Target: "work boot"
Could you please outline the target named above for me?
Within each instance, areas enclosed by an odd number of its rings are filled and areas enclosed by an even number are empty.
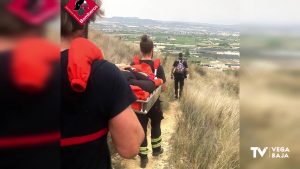
[[[140,165],[141,168],[146,168],[148,161],[148,157],[146,156],[147,157],[142,157],[141,155],[140,160],[141,158]]]
[[[164,152],[164,149],[162,148],[161,147],[159,151],[153,151],[152,155],[154,156],[158,156]]]

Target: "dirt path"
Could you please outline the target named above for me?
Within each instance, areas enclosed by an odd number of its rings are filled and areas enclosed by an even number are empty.
[[[168,160],[170,152],[170,145],[169,143],[172,136],[175,131],[176,115],[177,114],[182,112],[178,112],[179,108],[179,103],[176,101],[170,103],[169,108],[168,110],[164,112],[164,120],[163,120],[161,125],[162,133],[162,146],[164,149],[164,153],[158,157],[152,157],[152,152],[149,151],[148,158],[149,156],[149,162],[147,165],[147,169],[165,169],[169,168],[168,165]],[[126,168],[124,169],[135,169],[139,168],[140,160],[138,156],[133,159],[129,160],[122,160],[121,164]],[[152,144],[148,145],[149,150],[151,150],[151,145]],[[150,136],[148,133],[148,140],[150,140]]]

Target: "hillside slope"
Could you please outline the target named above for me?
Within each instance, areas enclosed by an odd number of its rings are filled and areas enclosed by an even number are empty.
[[[133,44],[129,44],[120,40],[119,38],[106,35],[102,34],[102,33],[91,30],[89,35],[89,39],[90,39],[100,48],[101,48],[104,53],[104,55],[105,59],[113,63],[122,63],[129,64],[133,56],[140,53],[139,51],[139,47]]]
[[[194,65],[190,65],[190,77],[186,82],[183,98],[179,101],[174,101],[173,82],[171,79],[167,79],[167,90],[162,96],[165,118],[162,123],[163,146],[165,150],[164,154],[157,158],[150,158],[148,168],[159,169],[171,168],[178,169],[224,169],[239,168],[239,79],[238,72],[233,72],[229,73],[203,69]],[[108,36],[94,31],[90,35],[90,39],[94,41],[104,52],[106,59],[114,63],[130,63],[132,56],[139,53],[138,46],[120,41],[120,39]],[[138,168],[139,162],[139,158],[137,157],[131,160],[124,160],[116,154],[112,154],[114,168],[131,169]],[[170,78],[170,72],[174,58],[157,54],[156,57],[162,58],[162,64],[166,72],[166,76]]]

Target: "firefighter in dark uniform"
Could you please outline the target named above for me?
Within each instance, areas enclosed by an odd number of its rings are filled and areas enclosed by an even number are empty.
[[[187,62],[183,59],[183,55],[184,54],[180,53],[179,54],[178,60],[174,61],[172,70],[171,71],[171,79],[174,79],[175,97],[175,99],[177,99],[181,97],[182,95],[184,85],[184,81],[188,76],[188,66]]]
[[[41,10],[37,4],[28,0],[28,6],[23,5],[21,9],[15,7],[20,4],[17,4],[12,1],[0,1],[0,14],[1,18],[0,27],[0,105],[1,109],[0,126],[0,169],[53,169],[60,168],[60,162],[59,143],[60,135],[59,128],[60,98],[59,87],[59,46],[54,44],[43,37],[47,21],[54,16],[58,15],[59,11],[47,11]],[[25,18],[11,11],[18,9],[29,14],[33,10],[40,11],[35,13],[33,17]],[[35,17],[40,17],[39,21],[32,24]],[[41,18],[46,12],[49,12],[47,17]]]
[[[150,119],[151,123],[151,136],[152,154],[153,156],[157,156],[163,153],[163,149],[161,146],[162,139],[161,136],[161,121],[163,118],[163,113],[161,109],[160,100],[158,99],[156,103],[154,105],[146,115],[142,114],[137,114],[139,120],[142,125],[143,128],[145,133],[145,137],[143,142],[141,146],[140,147],[140,151],[139,155],[141,159],[140,164],[141,168],[145,168],[148,162],[148,156],[147,158],[148,150],[147,144],[148,146],[147,137],[147,126]],[[143,56],[140,62],[143,63],[149,64],[151,66],[153,73],[154,71],[153,52],[154,45],[152,40],[146,35],[143,35],[141,39],[140,45],[140,49]],[[162,66],[160,65],[158,68],[157,73],[157,77],[163,80],[164,84],[166,81],[165,74]],[[163,89],[165,88],[163,84]]]
[[[125,158],[132,158],[138,154],[140,145],[144,137],[143,129],[130,105],[137,99],[119,70],[115,65],[105,60],[102,51],[97,46],[87,39],[89,21],[95,19],[95,15],[85,24],[81,25],[70,16],[63,8],[70,0],[62,0],[61,13],[62,22],[61,27],[62,40],[61,45],[61,93],[62,97],[61,102],[62,107],[61,120],[61,169],[112,169],[110,153],[107,142],[107,136],[109,131],[114,145],[119,154]],[[91,58],[96,58],[98,59],[87,60]]]

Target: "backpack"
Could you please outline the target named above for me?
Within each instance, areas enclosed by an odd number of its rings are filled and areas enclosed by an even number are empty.
[[[182,74],[186,73],[185,72],[185,67],[183,63],[184,63],[184,61],[178,60],[178,63],[175,69],[175,73]]]

